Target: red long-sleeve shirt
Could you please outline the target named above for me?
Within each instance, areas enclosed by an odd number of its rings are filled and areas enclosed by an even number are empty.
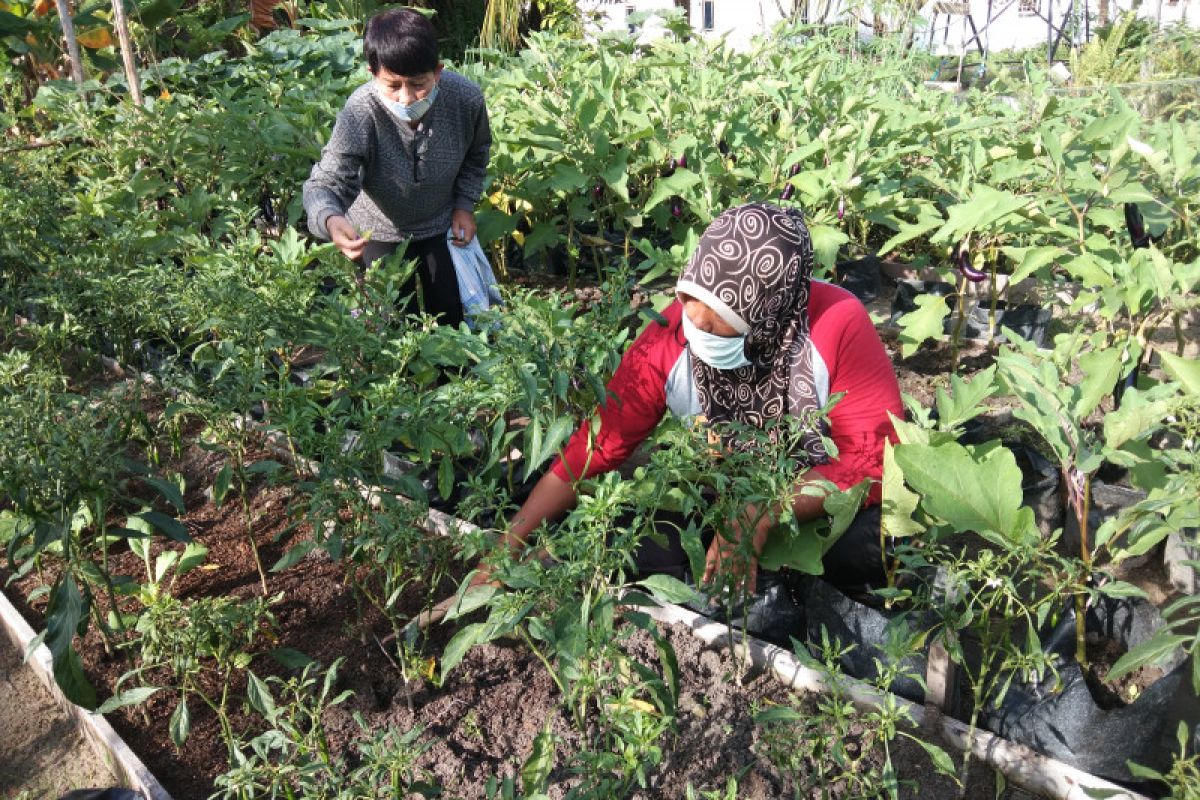
[[[844,490],[869,477],[876,481],[866,503],[879,504],[884,442],[895,437],[888,413],[903,416],[899,387],[893,366],[862,303],[848,291],[828,283],[813,281],[809,299],[810,343],[816,393],[822,405],[832,393],[845,393],[829,414],[829,435],[837,446],[839,456],[811,469]],[[683,415],[701,413],[692,378],[690,358],[681,329],[682,305],[676,301],[663,312],[667,325],[651,322],[628,349],[608,386],[610,399],[599,411],[601,422],[589,459],[588,442],[590,426],[586,421],[570,440],[551,470],[563,480],[587,477],[619,467],[652,432],[668,409]]]

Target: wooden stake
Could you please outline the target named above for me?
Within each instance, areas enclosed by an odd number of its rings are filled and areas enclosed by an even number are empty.
[[[83,84],[84,76],[80,51],[69,6],[67,0],[56,0],[56,4],[64,37],[67,46],[72,76],[72,80],[78,84]]]
[[[117,32],[127,81],[132,99],[135,105],[141,107],[144,103],[134,57],[123,0],[112,0],[112,6],[114,14],[114,26]]]

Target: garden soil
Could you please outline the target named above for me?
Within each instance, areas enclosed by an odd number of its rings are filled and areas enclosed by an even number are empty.
[[[379,643],[390,631],[380,616],[367,607],[361,617],[341,566],[316,551],[295,567],[267,575],[268,595],[282,595],[271,611],[278,622],[270,646],[296,648],[326,665],[342,657],[341,686],[355,691],[352,698],[326,714],[331,741],[344,753],[353,753],[357,711],[372,727],[423,728],[425,740],[432,743],[419,765],[444,786],[448,797],[481,797],[488,776],[517,775],[535,737],[549,718],[569,748],[573,736],[556,690],[541,663],[516,644],[494,643],[473,649],[440,689],[424,683],[405,686],[392,658]],[[792,758],[794,771],[786,772],[768,762],[762,729],[753,723],[753,711],[784,703],[812,713],[814,699],[798,699],[764,676],[749,675],[740,683],[731,679],[735,668],[728,653],[704,645],[680,630],[668,634],[679,654],[682,676],[677,733],[662,741],[663,759],[639,797],[683,797],[687,788],[723,790],[729,778],[738,776],[739,797],[788,797],[815,782],[840,797],[846,788],[818,777],[812,758]],[[210,550],[206,566],[181,577],[173,591],[182,599],[214,594],[253,598],[260,590],[239,504],[234,498],[215,508],[208,490],[222,465],[219,457],[194,445],[164,466],[186,477],[184,525]],[[139,709],[121,709],[109,719],[177,800],[207,797],[229,761],[214,717],[194,701],[192,735],[178,751],[166,736],[176,697],[163,691]],[[304,499],[285,486],[272,486],[260,478],[250,497],[256,542],[268,567],[311,532],[295,513]],[[894,332],[882,336],[896,364],[902,390],[930,406],[936,389],[948,382],[949,347],[925,345],[908,359],[900,359]],[[906,737],[892,741],[892,755],[909,796],[936,800],[958,796],[958,788],[935,773],[926,754]],[[120,656],[106,655],[94,629],[81,648],[88,674],[106,697],[128,665]],[[414,585],[405,599],[413,615],[454,590],[445,580],[441,585]],[[44,600],[31,606],[24,599],[37,583],[29,578],[4,590],[36,627],[42,623]],[[976,764],[965,797],[1017,797],[994,789],[991,771]],[[960,353],[959,372],[967,375],[991,363],[989,349],[971,344]],[[128,551],[113,558],[113,572],[141,578],[142,563]],[[451,625],[436,628],[425,646],[433,658],[452,634]],[[284,674],[284,667],[262,655],[250,667],[259,675]],[[553,776],[553,795],[562,796],[576,779],[561,768]],[[861,719],[846,732],[828,731],[855,746],[864,731]],[[252,736],[254,719],[235,712],[234,727]],[[244,676],[231,687],[239,697],[245,694]],[[866,760],[877,771],[880,755],[872,752]],[[250,460],[272,457],[261,449]]]
[[[355,695],[326,714],[331,743],[343,753],[352,753],[358,725],[351,716],[358,711],[372,729],[423,727],[425,740],[433,743],[418,765],[443,785],[446,797],[481,798],[487,777],[518,774],[534,739],[548,718],[570,746],[572,734],[557,692],[543,666],[522,646],[501,642],[473,649],[440,689],[424,682],[406,687],[390,655],[378,644],[390,630],[378,615],[368,611],[359,627],[355,601],[339,565],[315,553],[293,568],[268,575],[269,594],[283,597],[272,609],[278,625],[271,646],[296,648],[326,665],[341,657],[340,684]],[[794,697],[766,675],[749,675],[740,685],[732,679],[735,666],[730,655],[677,630],[670,633],[682,671],[678,733],[663,740],[663,762],[636,797],[683,797],[689,784],[698,789],[724,789],[729,778],[738,777],[739,797],[770,798],[792,795],[793,788],[827,783],[816,775],[812,759],[795,759],[794,771],[785,773],[765,759],[761,730],[753,723],[753,711],[784,703],[811,712],[813,700]],[[182,576],[175,588],[177,596],[231,595],[249,598],[260,592],[237,501],[216,509],[205,491],[222,465],[217,457],[193,445],[167,468],[182,471],[187,481],[185,525],[210,551],[206,567]],[[198,800],[211,794],[215,777],[228,768],[228,757],[213,716],[194,700],[192,735],[179,751],[168,741],[168,721],[177,701],[171,693],[160,692],[138,709],[120,709],[109,720],[176,800]],[[250,502],[263,563],[271,565],[292,545],[310,535],[305,525],[296,525],[288,509],[299,499],[287,488],[260,483]],[[909,796],[936,800],[958,796],[951,780],[937,775],[924,752],[901,736],[892,743],[892,756]],[[86,670],[104,698],[128,666],[120,656],[107,656],[93,630],[81,648]],[[5,590],[35,626],[42,624],[42,602],[29,606],[24,599],[35,583],[28,579]],[[416,588],[406,599],[415,615],[429,596],[449,596],[453,584]],[[977,767],[968,797],[995,797],[990,771]],[[141,562],[128,551],[113,557],[114,572],[140,576]],[[425,648],[434,658],[452,634],[453,625],[437,626]],[[561,797],[577,779],[561,767],[552,775],[552,796]],[[250,666],[259,675],[284,674],[284,667],[261,655]],[[868,722],[863,719],[840,734],[854,749]],[[255,718],[235,712],[234,728],[252,736]],[[864,762],[875,772],[880,766],[878,751]],[[243,678],[232,686],[237,696],[246,694]],[[833,798],[845,794],[835,781]],[[149,674],[149,684],[166,678]]]

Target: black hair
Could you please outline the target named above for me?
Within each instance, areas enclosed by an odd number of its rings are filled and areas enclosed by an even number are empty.
[[[409,77],[435,71],[439,62],[437,37],[434,27],[426,17],[415,11],[404,8],[385,10],[375,15],[368,23],[364,36],[363,51],[371,72],[376,74],[382,66],[397,75]]]

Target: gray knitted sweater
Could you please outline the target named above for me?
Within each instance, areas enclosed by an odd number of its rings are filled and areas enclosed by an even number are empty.
[[[482,190],[489,157],[491,135],[484,97],[478,86],[461,75],[443,69],[437,98],[415,130],[395,117],[381,101],[372,81],[354,91],[337,117],[331,137],[303,188],[303,202],[311,232],[329,240],[326,222],[331,215],[346,215],[362,234],[369,232],[372,240],[393,242],[410,237],[421,239],[447,234],[454,209],[473,210]]]

